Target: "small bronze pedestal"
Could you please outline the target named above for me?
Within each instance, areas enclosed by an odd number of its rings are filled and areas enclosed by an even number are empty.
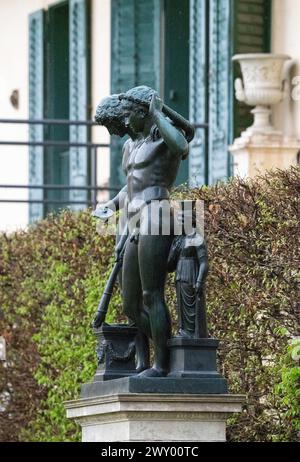
[[[192,338],[175,337],[169,340],[168,345],[170,349],[170,370],[168,377],[189,379],[196,379],[194,382],[200,384],[199,380],[203,381],[201,388],[203,392],[209,393],[209,388],[215,393],[227,393],[227,382],[217,370],[217,349],[219,344],[218,340],[211,338],[196,339]],[[207,385],[207,391],[205,389]]]
[[[136,350],[135,343],[135,339],[137,332],[137,328],[124,324],[116,324],[112,325],[104,324],[101,328],[94,331],[97,338],[96,352],[98,361],[98,367],[94,378],[94,382],[99,382],[126,377],[136,374],[135,354]]]

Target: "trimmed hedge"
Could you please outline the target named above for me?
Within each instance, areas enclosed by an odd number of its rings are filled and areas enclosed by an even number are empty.
[[[79,438],[78,428],[73,422],[66,420],[63,401],[74,398],[79,393],[79,385],[93,376],[95,369],[94,340],[90,327],[91,318],[100,297],[105,280],[113,263],[111,257],[113,245],[113,237],[101,239],[96,232],[96,227],[88,212],[77,215],[66,211],[58,216],[50,216],[25,232],[20,232],[10,236],[1,235],[0,284],[0,305],[3,316],[0,322],[0,331],[7,341],[8,362],[6,369],[0,364],[0,390],[11,396],[5,412],[0,413],[0,440],[11,441],[21,440],[38,441],[67,441]],[[113,304],[110,318],[116,316]],[[117,297],[113,301],[119,305]]]
[[[228,438],[233,441],[296,441],[299,434],[300,393],[299,388],[300,365],[290,357],[289,340],[299,334],[299,307],[300,253],[299,248],[300,168],[293,168],[288,171],[277,171],[252,181],[236,180],[210,188],[176,191],[175,196],[203,199],[205,203],[205,225],[210,257],[210,272],[207,282],[207,294],[210,334],[222,341],[219,356],[220,370],[228,379],[231,392],[246,394],[246,405],[242,414],[232,417],[229,422]],[[76,398],[81,383],[91,379],[95,370],[94,340],[90,327],[90,322],[113,263],[114,238],[99,236],[89,212],[76,214],[66,211],[57,216],[51,216],[25,231],[0,236],[0,334],[6,338],[8,362],[0,365],[0,441],[73,441],[79,439],[79,428],[65,418],[64,401]],[[117,291],[110,308],[109,321],[120,321],[122,317],[120,295]],[[175,292],[171,277],[166,295],[174,318]]]

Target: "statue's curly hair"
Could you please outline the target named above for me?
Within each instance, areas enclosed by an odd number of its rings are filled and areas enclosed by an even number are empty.
[[[103,125],[109,124],[111,122],[116,119],[123,120],[123,112],[121,102],[118,94],[114,94],[105,98],[101,101],[97,107],[95,116],[95,120],[98,124]]]
[[[155,90],[147,86],[143,85],[132,88],[125,93],[121,93],[119,96],[120,101],[127,101],[132,103],[134,109],[134,107],[143,111],[145,117],[148,114],[150,102],[151,102],[153,94],[155,93]],[[155,141],[161,138],[159,131],[156,125],[154,125],[151,130],[150,135],[152,140]]]
[[[150,87],[143,85],[142,86],[138,86],[133,88],[129,90],[125,93],[121,93],[119,96],[120,101],[121,100],[126,100],[139,106],[141,106],[148,112],[150,102],[151,102],[152,97],[155,92],[155,90]]]

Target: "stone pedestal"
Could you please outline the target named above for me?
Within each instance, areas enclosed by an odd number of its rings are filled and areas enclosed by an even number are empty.
[[[66,403],[67,417],[74,419],[82,426],[82,442],[194,442],[221,442],[226,441],[226,419],[233,413],[240,412],[244,397],[239,395],[160,394],[150,393],[117,393],[115,394],[84,398]]]
[[[82,442],[136,442],[140,441],[151,442],[186,441],[226,441],[226,420],[233,412],[240,412],[243,397],[227,394],[227,381],[217,372],[216,356],[219,340],[209,338],[199,339],[176,337],[169,340],[168,345],[170,349],[170,374],[166,377],[143,377],[135,374],[135,343],[136,329],[128,326],[105,325],[96,332],[98,340],[97,348],[98,368],[93,381],[82,385],[81,390],[81,399],[66,403],[67,416],[76,420],[82,426]]]
[[[212,378],[222,378],[220,374],[217,371],[217,350],[219,343],[218,339],[209,338],[199,339],[179,337],[174,337],[169,340],[168,344],[170,351],[170,372],[167,377]]]
[[[285,169],[293,165],[297,165],[300,151],[300,142],[293,138],[288,138],[277,132],[272,133],[256,133],[248,129],[239,138],[235,140],[233,145],[229,149],[233,156],[234,160],[234,175],[242,177],[254,177],[274,168]]]

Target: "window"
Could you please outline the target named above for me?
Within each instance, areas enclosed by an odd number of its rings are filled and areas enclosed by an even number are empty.
[[[237,134],[249,120],[249,108],[242,107],[235,102],[233,87],[234,77],[231,60],[233,54],[241,52],[256,52],[269,51],[270,11],[270,0],[112,0],[112,93],[122,92],[135,85],[146,84],[158,90],[167,104],[176,109],[196,124],[207,124],[209,128],[197,127],[195,139],[191,142],[189,159],[182,165],[179,177],[179,183],[189,181],[190,185],[212,184],[230,175],[230,159],[227,145],[233,141],[233,134]],[[116,140],[112,137],[111,170],[111,186],[121,186],[124,182],[121,166],[120,151],[124,141]]]
[[[49,7],[47,11],[40,10],[30,15],[29,20],[29,115],[31,119],[60,119],[85,120],[90,117],[89,110],[90,89],[89,78],[90,59],[89,54],[89,27],[90,17],[88,0],[69,0],[57,3]],[[86,147],[49,147],[45,152],[41,146],[31,146],[29,153],[29,172],[30,184],[36,185],[51,184],[69,186],[87,186],[89,182],[89,165]],[[89,133],[86,126],[47,126],[33,125],[30,130],[30,141],[61,141],[83,143],[88,141]],[[30,191],[30,199],[47,200],[70,200],[83,202],[89,198],[86,190],[57,190],[48,191],[44,194],[42,190],[38,189]],[[30,204],[29,213],[30,223],[42,217],[49,211],[57,209],[57,205],[50,203],[45,206],[41,204]],[[79,205],[72,208],[83,207]]]

